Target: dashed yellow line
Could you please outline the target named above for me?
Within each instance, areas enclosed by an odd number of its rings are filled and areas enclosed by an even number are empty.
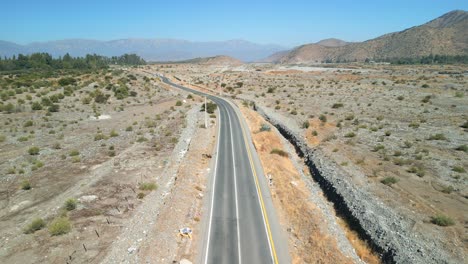
[[[242,121],[239,117],[239,123],[241,124],[243,136],[244,138],[244,142],[246,146],[249,160],[252,170],[254,177],[255,183],[259,197],[260,201],[261,208],[263,213],[266,227],[267,228],[268,238],[270,242],[273,258],[274,264],[278,264],[278,260],[272,235],[271,230],[268,219],[268,216],[265,207],[262,195],[261,189],[260,189],[257,175],[254,163],[253,162],[250,146],[249,146],[246,135],[245,128]]]

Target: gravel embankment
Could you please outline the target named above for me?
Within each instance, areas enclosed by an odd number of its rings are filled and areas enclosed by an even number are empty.
[[[430,238],[412,231],[413,221],[397,214],[394,210],[382,203],[379,199],[351,182],[344,171],[336,164],[330,160],[318,149],[312,149],[299,134],[297,126],[272,113],[268,109],[256,106],[256,111],[275,126],[286,139],[293,144],[299,155],[303,157],[312,174],[314,179],[319,184],[327,198],[333,203],[338,213],[347,219],[348,223],[365,239],[369,241],[371,245],[381,256],[382,262],[387,263],[460,263],[464,260],[455,261],[447,252],[441,250],[442,246]]]

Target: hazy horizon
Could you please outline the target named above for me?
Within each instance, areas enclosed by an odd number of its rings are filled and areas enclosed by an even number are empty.
[[[376,4],[372,1],[368,0],[357,3],[346,1],[329,1],[320,4],[299,0],[278,3],[263,0],[252,2],[243,0],[232,3],[221,3],[217,1],[205,1],[201,3],[189,1],[179,1],[175,3],[144,1],[137,4],[126,1],[101,1],[97,3],[87,0],[71,3],[53,0],[39,2],[27,0],[12,1],[0,4],[3,10],[9,10],[3,14],[5,22],[0,25],[0,39],[23,45],[35,42],[43,42],[70,39],[83,39],[105,41],[120,39],[174,39],[198,42],[243,40],[260,44],[272,44],[291,47],[306,43],[316,42],[328,38],[336,38],[351,42],[368,40],[390,32],[399,31],[413,26],[422,24],[455,9],[468,10],[468,2],[454,0],[429,3],[420,0],[408,2],[401,0]]]

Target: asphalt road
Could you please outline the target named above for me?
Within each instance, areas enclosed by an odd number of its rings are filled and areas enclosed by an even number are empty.
[[[267,184],[264,179],[262,170],[259,166],[258,158],[245,128],[245,122],[239,118],[239,112],[229,102],[224,99],[187,88],[171,82],[168,78],[162,77],[163,81],[168,84],[187,91],[204,96],[218,104],[220,122],[216,161],[215,164],[214,177],[211,181],[211,201],[209,221],[207,229],[202,260],[204,264],[239,263],[289,263],[286,241],[281,233],[277,218],[275,214]]]

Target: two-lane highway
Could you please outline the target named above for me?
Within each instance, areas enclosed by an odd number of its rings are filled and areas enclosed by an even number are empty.
[[[209,217],[203,256],[203,263],[207,264],[236,263],[287,263],[287,249],[281,247],[282,254],[278,254],[274,241],[282,238],[277,234],[279,229],[276,219],[269,219],[269,215],[276,218],[271,202],[269,193],[262,192],[259,181],[258,174],[253,161],[252,150],[247,139],[245,128],[233,106],[227,101],[221,98],[184,87],[174,83],[165,77],[161,77],[165,83],[187,91],[207,97],[218,105],[219,111],[219,125],[217,152],[211,190],[211,203],[209,211]],[[271,220],[275,223],[275,232],[272,233]],[[268,198],[269,206],[265,206],[264,198]],[[284,240],[279,243],[285,245]]]

